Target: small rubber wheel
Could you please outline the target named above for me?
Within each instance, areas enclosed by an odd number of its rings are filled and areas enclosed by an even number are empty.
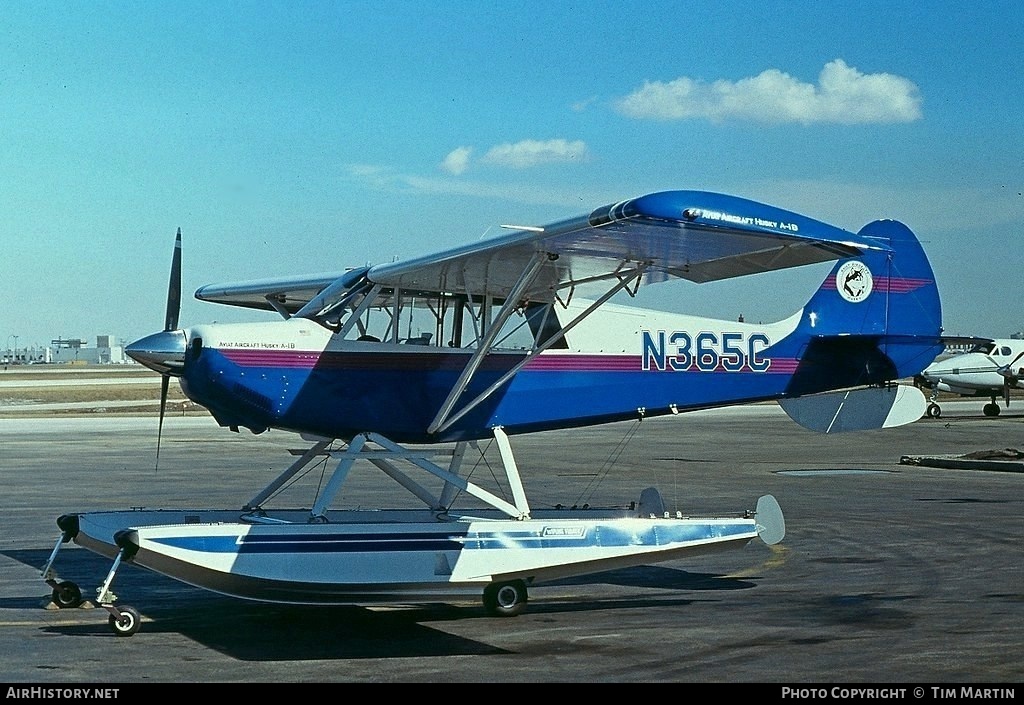
[[[520,614],[525,608],[528,600],[527,589],[522,580],[491,584],[485,589],[483,597],[484,604],[488,612],[493,616],[510,617]]]
[[[985,416],[990,417],[994,417],[999,415],[1000,411],[1000,407],[996,403],[986,404],[983,408],[983,412]]]
[[[941,415],[941,410],[939,405],[933,403],[928,405],[926,411],[926,415],[930,418],[939,418]]]
[[[60,608],[75,608],[81,605],[83,601],[81,592],[79,588],[74,582],[68,581],[62,581],[52,591],[52,601]]]
[[[115,617],[112,613],[108,621],[111,628],[117,636],[127,637],[136,633],[141,625],[141,618],[139,613],[135,608],[128,606],[118,607],[119,617]]]

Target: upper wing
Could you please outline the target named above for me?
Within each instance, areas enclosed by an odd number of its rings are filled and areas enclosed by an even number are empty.
[[[263,279],[239,282],[207,285],[202,287],[195,292],[195,299],[247,308],[272,310],[294,314],[324,289],[345,275],[347,271],[272,279]]]
[[[597,281],[622,279],[642,268],[641,285],[677,278],[705,282],[855,256],[869,250],[889,249],[876,241],[801,215],[736,196],[697,191],[664,191],[601,207],[588,215],[536,228],[516,231],[478,243],[414,259],[371,267],[364,275],[371,283],[407,290],[505,298],[519,286],[521,300],[543,302],[552,301],[559,291]],[[294,312],[336,280],[327,275],[205,287],[195,293],[201,300]],[[534,273],[529,282],[520,279],[528,269]]]

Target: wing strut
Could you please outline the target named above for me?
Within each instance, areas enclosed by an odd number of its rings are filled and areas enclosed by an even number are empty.
[[[278,296],[275,294],[268,294],[264,296],[264,298],[269,306],[287,320],[292,316],[284,305],[278,300]]]
[[[617,284],[592,304],[584,311],[541,344],[533,349],[519,362],[475,398],[464,406],[458,413],[449,416],[452,407],[468,383],[469,379],[478,366],[484,355],[488,354],[491,338],[487,342],[487,348],[482,343],[470,361],[446,402],[428,428],[428,432],[432,433],[445,430],[477,406],[499,387],[505,383],[538,354],[551,347],[569,331],[596,309],[621,290],[640,278],[649,265],[643,262],[629,276],[619,280]],[[502,322],[515,306],[513,298],[508,298],[502,310]]]
[[[511,487],[515,504],[522,517],[529,517],[530,509],[522,482],[507,435],[500,426],[493,429],[494,436],[506,471],[506,475]]]
[[[480,339],[476,350],[428,428],[428,433],[436,432],[447,416],[475,373],[499,333],[502,326],[518,305],[522,293],[528,288],[544,264],[550,260],[547,252],[536,252],[515,285],[511,290],[497,316],[488,326]]]
[[[377,284],[372,286],[366,295],[349,317],[345,322],[339,332],[339,337],[344,338],[353,327],[359,324],[362,316],[383,289],[381,285]],[[359,332],[363,332],[362,326]]]
[[[332,443],[332,439],[323,439],[318,441],[285,471],[262,491],[247,502],[243,509],[247,511],[261,507],[263,503],[283,486],[300,471],[306,467],[313,459]]]
[[[309,522],[326,522],[329,506],[348,477],[353,464],[358,460],[369,461],[424,503],[434,512],[445,512],[459,492],[467,493],[514,519],[529,519],[529,507],[507,437],[497,428],[495,434],[508,480],[513,492],[515,504],[509,502],[458,474],[464,457],[466,442],[459,442],[452,453],[452,459],[447,470],[427,458],[440,455],[436,447],[427,451],[408,449],[376,433],[362,433],[355,436],[345,449],[338,451],[326,450],[327,441],[318,442],[277,481],[276,485],[312,460],[315,456],[325,454],[338,461],[336,468],[311,508]],[[445,482],[440,497],[436,497],[426,488],[397,466],[394,461],[404,461]],[[248,511],[258,511],[260,503],[253,500],[244,508]],[[263,519],[255,513],[246,518],[251,521],[266,523],[273,520]],[[263,500],[271,495],[271,486],[259,495]]]

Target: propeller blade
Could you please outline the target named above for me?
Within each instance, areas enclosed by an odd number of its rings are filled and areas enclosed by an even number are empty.
[[[181,299],[181,231],[180,226],[177,231],[172,258],[172,262],[168,288],[167,304],[165,318],[164,333],[175,331],[178,327]],[[159,459],[163,425],[169,388],[170,376],[167,371],[162,371],[161,378],[161,391],[156,454],[156,470],[159,466]]]
[[[159,415],[158,432],[156,454],[156,465],[155,469],[158,469],[159,464],[160,446],[162,434],[162,428],[165,415],[165,410],[168,393],[170,377],[165,373],[161,378],[161,393]]]
[[[164,331],[175,330],[178,326],[181,298],[181,231],[179,226],[177,233],[173,253],[168,292]]]
[[[997,371],[998,371],[1003,367],[990,355],[985,355],[986,359],[990,362]],[[973,371],[982,371],[980,372],[988,371],[981,368],[976,369],[978,370],[970,370]]]
[[[1005,378],[1013,380],[1015,377],[1012,370],[1013,365],[1024,355],[1024,350],[1012,360],[1004,366],[1000,366],[998,370]]]

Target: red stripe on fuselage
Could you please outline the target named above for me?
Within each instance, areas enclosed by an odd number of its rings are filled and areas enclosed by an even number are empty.
[[[873,291],[886,291],[890,293],[899,294],[909,293],[934,282],[930,279],[889,277],[883,276],[878,277],[874,277],[872,287]],[[828,277],[822,284],[820,288],[824,290],[836,290],[837,288],[835,277]]]
[[[373,370],[462,370],[469,358],[467,354],[380,352],[369,353],[296,351],[237,349],[228,348],[218,350],[226,359],[239,366],[288,369],[350,369]],[[547,354],[543,353],[528,362],[524,369],[533,372],[641,372],[641,355],[571,354]],[[518,355],[490,355],[480,364],[483,370],[508,370],[522,358]],[[770,367],[764,373],[787,374],[795,370],[799,361],[792,358],[770,358]],[[707,372],[726,372],[720,364],[716,369]],[[698,372],[696,365],[692,365],[686,372]],[[666,368],[666,372],[682,371]],[[740,372],[751,372],[748,368]]]

